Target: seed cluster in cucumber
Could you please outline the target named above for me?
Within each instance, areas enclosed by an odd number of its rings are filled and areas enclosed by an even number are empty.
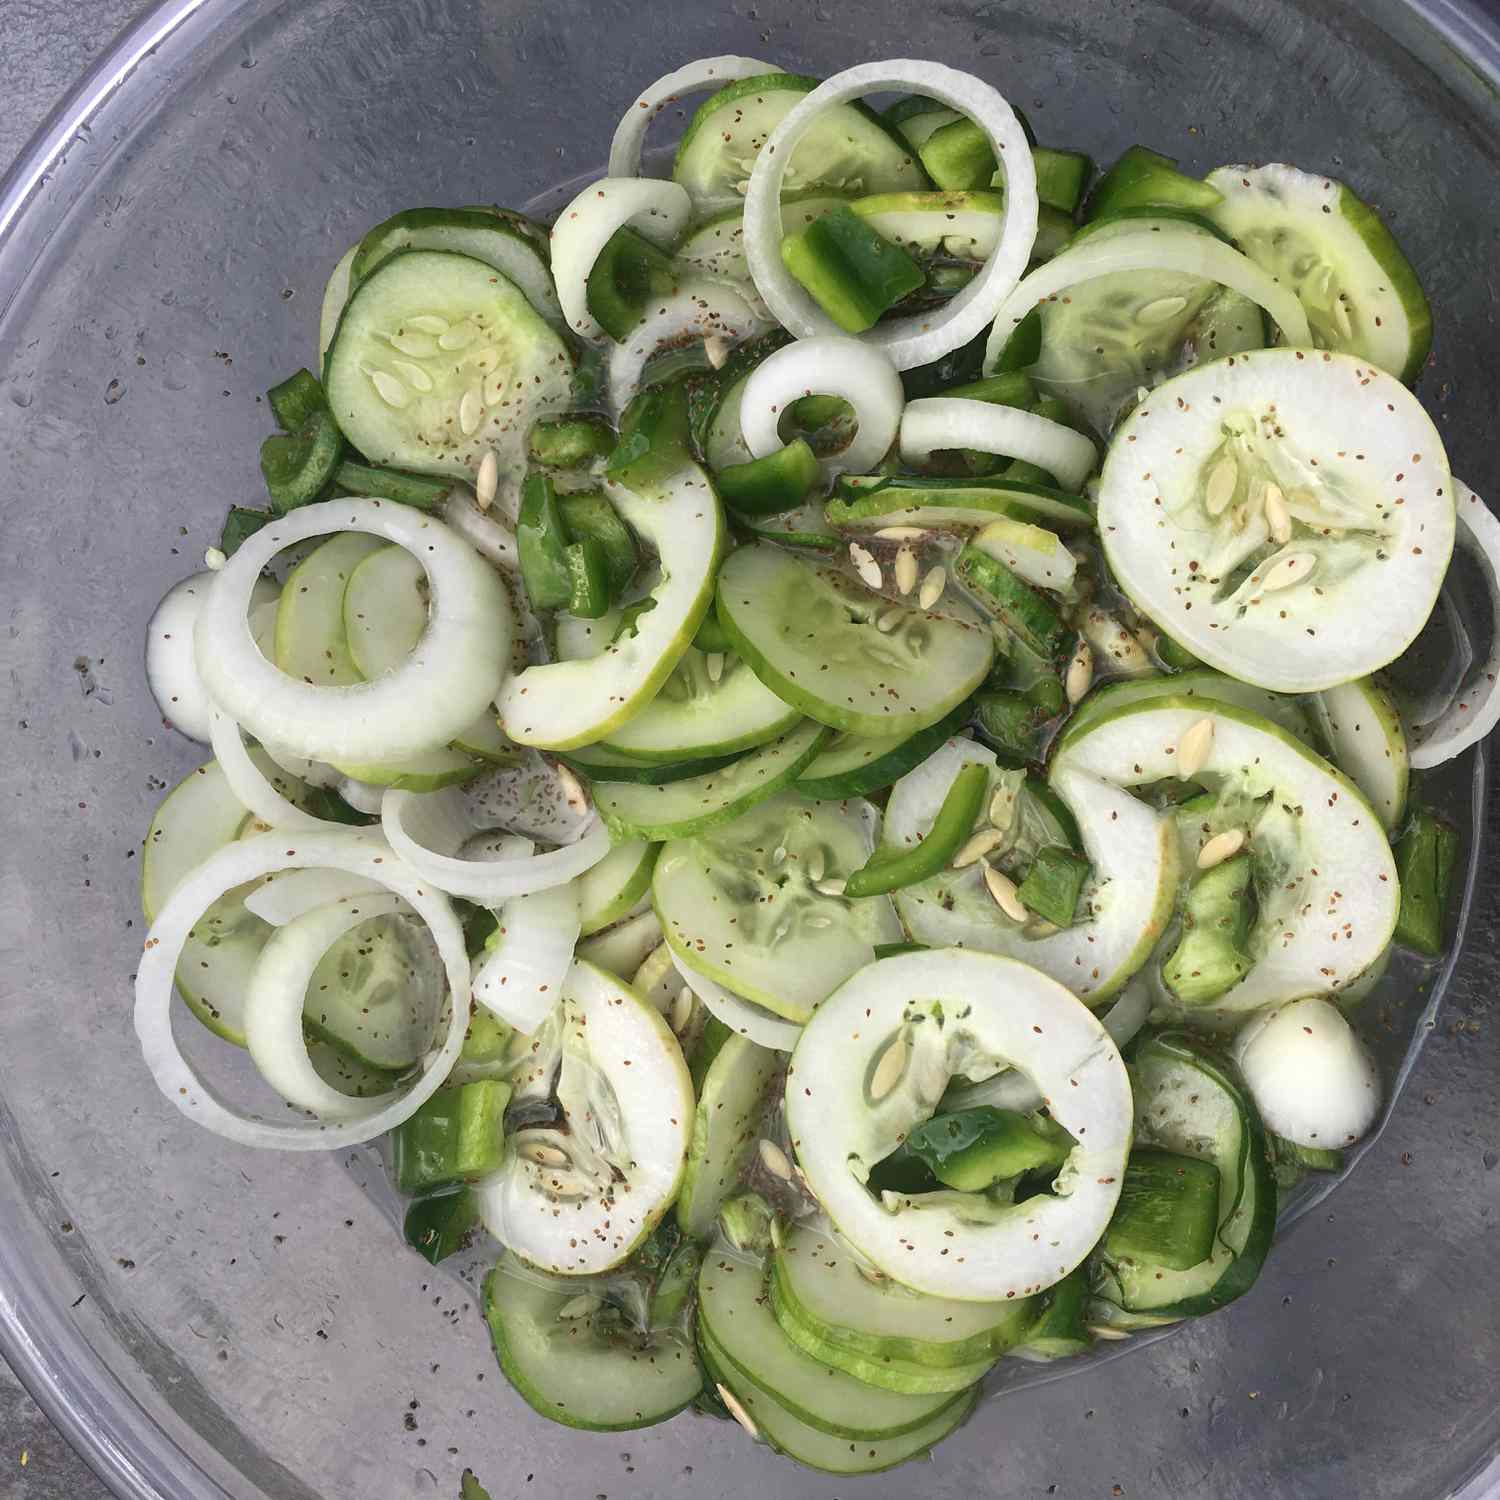
[[[147,936],[135,1018],[147,1063],[167,1099],[238,1144],[347,1147],[385,1136],[407,1244],[430,1262],[483,1276],[482,1316],[517,1399],[559,1425],[612,1433],[708,1411],[804,1466],[852,1476],[919,1458],[963,1424],[999,1361],[1056,1361],[1253,1295],[1284,1203],[1315,1173],[1343,1172],[1388,1101],[1359,1006],[1396,948],[1435,964],[1451,945],[1464,837],[1427,800],[1424,771],[1466,750],[1500,716],[1494,648],[1415,704],[1405,692],[1457,546],[1474,555],[1500,607],[1500,525],[1451,472],[1441,435],[1414,392],[1433,334],[1419,276],[1357,185],[1281,163],[1208,171],[1137,144],[1102,169],[1069,138],[1044,141],[987,81],[934,63],[867,63],[824,81],[732,56],[687,64],[649,88],[616,133],[610,168],[544,224],[499,206],[410,207],[371,227],[331,269],[311,363],[269,389],[263,504],[232,507],[217,547],[152,617],[146,667],[164,716],[216,752],[160,803],[141,860]],[[175,1043],[172,987],[194,1019],[254,1064],[269,1098],[241,1111]],[[667,174],[640,175],[641,118],[697,93]]]

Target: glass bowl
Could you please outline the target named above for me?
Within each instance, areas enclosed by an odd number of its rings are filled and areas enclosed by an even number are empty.
[[[1436,360],[1422,383],[1460,472],[1480,490],[1500,491],[1489,425],[1500,372],[1492,262],[1500,235],[1500,26],[1460,0],[1129,0],[933,0],[929,5],[568,0],[176,0],[153,11],[105,55],[0,187],[0,449],[5,461],[4,655],[10,698],[0,738],[7,825],[1,863],[5,1000],[0,1007],[0,1348],[49,1413],[120,1496],[320,1500],[453,1495],[468,1464],[500,1495],[847,1497],[856,1485],[799,1469],[706,1418],[615,1436],[572,1433],[530,1414],[496,1371],[471,1287],[400,1249],[374,1154],[276,1157],[240,1150],[197,1130],[158,1097],[135,1053],[130,980],[142,933],[136,898],[137,849],[155,802],[203,753],[162,727],[142,680],[143,625],[166,586],[198,565],[230,501],[256,502],[265,387],[314,357],[318,299],[332,260],[372,222],[413,203],[525,202],[602,165],[612,125],[640,86],[684,58],[734,50],[818,73],[893,53],[975,68],[1027,109],[1044,138],[1106,159],[1140,139],[1196,169],[1270,155],[1346,177],[1377,202],[1412,255],[1437,309]],[[1225,1312],[1076,1367],[1024,1370],[925,1466],[859,1481],[860,1496],[1244,1496],[1339,1500],[1490,1494],[1497,1474],[1500,1307],[1492,1276],[1500,1127],[1485,1014],[1495,987],[1496,894],[1477,880],[1484,764],[1472,754],[1429,779],[1426,792],[1466,830],[1469,873],[1458,968],[1396,963],[1361,1012],[1396,1097],[1381,1136],[1338,1190],[1293,1201],[1297,1218],[1252,1294]]]

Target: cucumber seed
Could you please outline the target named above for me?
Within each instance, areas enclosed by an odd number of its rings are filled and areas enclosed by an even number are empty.
[[[1213,719],[1206,717],[1195,722],[1181,737],[1178,743],[1176,773],[1179,779],[1187,780],[1193,778],[1206,765],[1213,748],[1215,733],[1215,725]]]
[[[1286,553],[1265,574],[1261,584],[1262,592],[1277,592],[1309,579],[1315,569],[1316,559],[1313,553]]]
[[[1069,703],[1076,705],[1088,692],[1093,680],[1093,654],[1088,642],[1081,641],[1069,664],[1064,683],[1065,693]]]
[[[1238,828],[1222,832],[1207,840],[1197,856],[1198,869],[1208,870],[1223,862],[1239,852],[1246,842],[1245,830]]]
[[[904,596],[909,595],[917,585],[919,573],[916,555],[910,547],[904,545],[897,550],[894,566],[895,581],[898,592]],[[894,530],[904,528],[890,528]]]
[[[879,1103],[894,1090],[905,1069],[909,1050],[905,1039],[898,1037],[885,1051],[875,1069],[870,1086],[870,1096],[873,1103]]]
[[[986,864],[984,871],[985,884],[990,894],[1005,915],[1019,923],[1025,923],[1031,914],[1019,898],[1015,883],[1000,871]]]
[[[872,554],[858,543],[851,543],[849,547],[849,556],[861,580],[873,591],[881,588],[883,581],[881,569]]]
[[[1216,517],[1222,514],[1233,498],[1239,479],[1238,464],[1232,456],[1225,454],[1210,471],[1205,482],[1205,507],[1210,515]]]
[[[754,1439],[758,1439],[759,1435],[758,1428],[732,1392],[722,1383],[716,1383],[716,1391],[723,1404],[737,1423]]]
[[[476,502],[481,510],[488,510],[494,501],[498,485],[498,458],[494,449],[487,449],[479,465],[475,489]]]
[[[963,869],[977,863],[986,855],[1001,845],[1005,840],[1005,835],[999,828],[989,828],[976,833],[962,846],[954,857],[952,867],[956,869]]]
[[[941,564],[931,569],[922,583],[918,601],[921,609],[928,610],[934,607],[942,596],[946,585],[947,577],[946,570]]]
[[[785,1181],[792,1181],[793,1173],[791,1162],[781,1148],[772,1141],[764,1138],[759,1141],[758,1150],[761,1163],[770,1174]]]

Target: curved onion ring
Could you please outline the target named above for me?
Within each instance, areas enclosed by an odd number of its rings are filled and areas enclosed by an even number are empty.
[[[560,886],[591,868],[609,853],[610,837],[602,822],[595,821],[577,842],[542,854],[498,859],[473,859],[454,856],[476,832],[466,812],[466,802],[456,787],[424,794],[389,789],[383,798],[381,814],[384,831],[394,851],[432,885],[452,895],[493,907],[510,899]]]
[[[611,409],[617,416],[640,387],[643,368],[654,355],[677,343],[714,337],[734,342],[772,326],[749,305],[737,290],[723,282],[709,278],[694,278],[683,281],[676,292],[656,306],[632,331],[628,342],[614,345],[608,353],[608,398]]]
[[[514,624],[508,596],[501,578],[474,550],[440,521],[404,505],[369,499],[346,499],[306,505],[248,538],[216,577],[195,630],[195,659],[206,688],[218,707],[258,739],[307,758],[354,765],[400,762],[443,746],[473,724],[494,699],[509,665]],[[397,668],[371,681],[345,686],[321,686],[295,680],[263,657],[246,621],[259,573],[281,549],[304,539],[347,530],[379,536],[408,549],[422,564],[431,585],[429,623],[412,654]]]
[[[1280,328],[1284,345],[1309,348],[1313,342],[1305,312],[1297,296],[1242,253],[1208,234],[1168,238],[1145,231],[1085,242],[1052,258],[1023,279],[998,309],[985,352],[984,369],[991,374],[1015,326],[1040,303],[1081,282],[1117,272],[1164,270],[1199,276],[1218,283],[1254,301],[1266,311]]]
[[[454,487],[444,504],[442,512],[444,521],[482,556],[496,566],[511,572],[519,571],[519,553],[512,524],[518,504],[519,472],[503,474],[505,504],[497,512],[481,510],[472,491],[461,486]]]
[[[378,882],[365,877],[327,869],[296,869],[268,877],[245,896],[243,903],[245,909],[272,926],[282,927],[316,908],[344,901],[351,897],[377,893],[383,889]]]
[[[354,810],[366,816],[379,816],[385,788],[349,777],[342,777],[335,786],[336,793]]]
[[[760,295],[777,319],[798,338],[835,333],[837,326],[786,270],[781,258],[783,227],[780,201],[784,176],[798,142],[824,109],[876,91],[901,87],[931,98],[968,116],[983,130],[998,160],[1006,165],[1004,205],[997,248],[971,282],[941,308],[878,324],[862,340],[883,350],[899,370],[929,363],[966,343],[990,323],[1025,271],[1037,233],[1038,203],[1031,149],[1012,109],[996,89],[969,74],[930,62],[896,60],[859,65],[835,75],[804,97],[771,132],[751,172],[744,213],[744,240],[749,270]]]
[[[345,826],[316,816],[295,805],[254,762],[245,744],[241,727],[216,707],[210,706],[209,729],[214,755],[234,796],[260,821],[272,827],[300,830],[327,830]]]
[[[598,180],[584,189],[560,212],[551,232],[551,266],[560,302],[569,327],[583,337],[598,338],[605,332],[587,308],[587,279],[606,243],[620,228],[629,226],[661,249],[670,249],[691,215],[691,200],[685,189],[673,181],[613,176]]]
[[[914,400],[905,407],[900,424],[900,447],[902,462],[918,468],[934,450],[965,448],[1025,460],[1053,474],[1064,488],[1076,491],[1094,468],[1098,458],[1092,441],[1061,423],[1027,411],[983,401],[953,397],[934,397]]]
[[[897,436],[905,397],[900,377],[887,355],[866,342],[843,336],[806,338],[775,351],[756,367],[745,382],[739,407],[742,436],[754,459],[764,457],[784,446],[777,426],[788,405],[813,393],[839,396],[853,408],[858,428],[846,448],[818,462],[826,478],[845,471],[867,473],[883,459]]]
[[[1500,694],[1495,691],[1500,670],[1500,629],[1496,629],[1490,652],[1480,671],[1461,689],[1452,703],[1433,722],[1416,726],[1409,760],[1412,768],[1425,769],[1444,763],[1487,735],[1500,719]],[[1492,620],[1500,627],[1500,523],[1481,498],[1455,477],[1453,481],[1456,506],[1457,540],[1478,564],[1490,595]]]
[[[531,1036],[557,1005],[572,962],[581,927],[579,892],[572,882],[511,900],[497,913],[498,931],[473,974],[473,997],[521,1033]]]
[[[672,963],[679,976],[715,1017],[736,1033],[763,1047],[788,1053],[793,1049],[802,1030],[801,1026],[777,1016],[736,995],[715,981],[692,970],[672,951]]]
[[[470,965],[462,929],[448,901],[398,858],[383,841],[358,831],[290,835],[274,832],[229,844],[205,860],[175,888],[150,928],[136,978],[134,1024],[145,1061],[162,1093],[190,1119],[240,1144],[263,1149],[322,1150],[353,1146],[385,1133],[413,1114],[439,1088],[461,1050],[470,1017]],[[441,1046],[427,1056],[421,1076],[398,1096],[363,1101],[365,1114],[335,1123],[271,1121],[239,1112],[219,1097],[183,1055],[173,1033],[172,1018],[175,971],[188,935],[211,905],[230,890],[273,873],[292,868],[325,868],[370,878],[405,901],[428,928],[444,966],[450,994],[449,1026]]]
[[[385,1103],[400,1095],[398,1090],[370,1101],[346,1096],[322,1080],[313,1067],[303,1032],[303,1013],[308,986],[318,965],[335,942],[366,921],[400,912],[404,904],[399,896],[385,893],[359,896],[310,909],[278,928],[268,939],[252,971],[245,995],[245,1032],[248,1051],[265,1081],[290,1103],[328,1120],[355,1120],[367,1113],[372,1102]]]
[[[781,71],[778,67],[747,57],[732,54],[697,59],[662,76],[647,88],[619,122],[612,141],[608,166],[609,176],[613,178],[638,177],[641,173],[642,146],[649,127],[663,110],[680,100],[682,95],[718,89],[727,84],[747,78]]]

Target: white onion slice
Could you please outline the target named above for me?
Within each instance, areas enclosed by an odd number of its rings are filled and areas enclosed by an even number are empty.
[[[900,88],[927,96],[968,116],[982,129],[1005,172],[1004,204],[997,248],[968,285],[941,308],[881,323],[863,335],[863,342],[881,348],[899,370],[929,363],[963,345],[988,326],[1025,271],[1037,233],[1038,209],[1035,173],[1029,143],[1011,107],[992,86],[969,74],[928,61],[897,60],[859,65],[831,77],[794,106],[770,134],[751,172],[744,213],[744,240],[750,272],[759,294],[778,320],[800,339],[838,332],[835,323],[786,270],[781,257],[783,180],[799,140],[823,110],[873,92]]]
[[[585,338],[602,337],[604,331],[587,308],[587,280],[604,246],[618,229],[628,226],[661,249],[670,249],[691,217],[691,200],[685,189],[673,181],[611,176],[596,181],[581,191],[559,214],[551,232],[551,266],[559,298],[569,328]]]
[[[697,973],[685,965],[674,951],[671,956],[673,964],[681,978],[699,998],[707,1009],[727,1027],[760,1046],[783,1052],[792,1051],[802,1030],[801,1026],[777,1016],[735,994],[713,980]]]
[[[349,777],[342,777],[337,783],[335,789],[340,797],[354,810],[367,816],[379,816],[386,788]]]
[[[509,572],[519,571],[519,557],[513,525],[519,507],[519,485],[524,472],[507,470],[502,477],[502,487],[498,490],[494,509],[486,510],[480,508],[472,491],[458,486],[449,495],[443,506],[443,520],[489,562]]]
[[[258,820],[275,828],[302,830],[331,829],[342,825],[318,817],[295,805],[274,784],[254,761],[247,750],[240,725],[211,705],[209,717],[211,743],[215,757],[233,794]]]
[[[498,906],[511,898],[560,886],[594,866],[609,852],[610,838],[602,822],[595,821],[577,842],[539,855],[494,859],[455,857],[476,831],[465,810],[466,802],[458,788],[427,793],[388,790],[381,806],[382,825],[393,849],[425,879],[447,893],[490,906]]]
[[[372,918],[395,914],[405,905],[395,894],[382,893],[316,907],[280,926],[265,944],[252,972],[245,996],[245,1032],[248,1051],[265,1081],[291,1104],[331,1121],[356,1120],[369,1112],[372,1104],[385,1104],[399,1096],[399,1090],[371,1099],[359,1099],[340,1093],[318,1075],[309,1056],[303,1029],[303,1014],[308,986],[320,961],[337,940]]]
[[[612,140],[608,168],[611,178],[630,178],[640,176],[642,149],[648,129],[661,112],[687,94],[718,90],[725,85],[745,78],[779,72],[776,66],[743,56],[723,55],[697,59],[664,75],[648,87],[620,120]]]
[[[473,997],[523,1034],[533,1034],[559,1002],[582,926],[577,886],[571,882],[538,892],[513,898],[497,913],[498,932],[473,973]]]
[[[514,625],[508,594],[498,574],[465,542],[439,520],[404,505],[368,499],[342,499],[304,506],[249,537],[215,578],[195,630],[195,660],[207,691],[220,709],[258,739],[307,758],[354,765],[401,762],[443,746],[475,722],[493,701],[509,666]],[[322,686],[295,680],[263,657],[252,636],[246,617],[261,570],[284,548],[302,540],[348,530],[379,536],[408,549],[422,564],[430,584],[430,622],[413,652],[399,667],[371,681],[345,686]]]
[[[163,1095],[189,1118],[239,1144],[265,1149],[320,1150],[348,1147],[384,1134],[414,1113],[440,1086],[460,1052],[468,1025],[470,1004],[470,965],[461,928],[448,900],[398,858],[384,841],[358,830],[290,835],[279,831],[228,844],[204,861],[175,888],[150,928],[136,978],[135,1027],[146,1063]],[[428,928],[445,969],[449,989],[450,1019],[442,1044],[427,1057],[423,1073],[396,1100],[362,1100],[366,1113],[341,1122],[269,1120],[240,1112],[221,1099],[184,1056],[172,1031],[174,976],[187,937],[209,907],[228,891],[276,872],[296,868],[325,868],[370,878],[406,901]]]
[[[775,351],[757,366],[745,382],[739,407],[742,436],[754,459],[764,457],[784,446],[777,427],[787,407],[805,395],[820,394],[841,397],[853,408],[858,427],[846,448],[818,462],[826,479],[842,472],[869,473],[885,456],[898,434],[905,397],[900,377],[887,355],[866,342],[843,336],[809,337]]]
[[[194,658],[194,632],[197,619],[216,574],[210,570],[188,576],[172,587],[159,603],[147,626],[145,669],[149,687],[167,724],[186,736],[202,743],[209,743],[211,700],[198,674]],[[274,603],[280,590],[269,578],[258,578],[251,605],[262,628],[268,616],[274,621]]]
[[[905,406],[900,425],[901,458],[905,464],[918,468],[935,450],[965,448],[1025,460],[1053,474],[1064,488],[1076,491],[1094,468],[1098,457],[1091,441],[1068,426],[1032,412],[978,400],[950,397],[916,399]]]
[[[352,897],[375,893],[382,889],[378,881],[341,871],[320,868],[290,870],[269,877],[245,896],[243,904],[248,911],[273,926],[281,927],[316,908],[347,900]]]
[[[1309,348],[1313,342],[1304,309],[1296,294],[1239,251],[1210,235],[1165,236],[1144,231],[1084,241],[1040,266],[1017,285],[997,311],[985,354],[985,370],[992,372],[1013,330],[1037,305],[1084,281],[1119,272],[1163,270],[1198,276],[1216,282],[1252,300],[1268,312],[1280,329],[1284,345]]]
[[[1410,758],[1411,767],[1424,770],[1446,762],[1486,736],[1500,719],[1500,695],[1495,691],[1500,668],[1500,523],[1481,498],[1460,481],[1454,478],[1458,542],[1477,562],[1489,593],[1493,635],[1489,654],[1480,671],[1465,684],[1445,711],[1432,722],[1416,726]]]
[[[714,337],[734,342],[769,328],[771,323],[755,311],[734,288],[718,280],[697,277],[684,280],[674,294],[654,305],[632,331],[627,342],[613,345],[608,356],[608,397],[611,409],[617,416],[639,388],[644,367],[653,356],[677,344]]]

